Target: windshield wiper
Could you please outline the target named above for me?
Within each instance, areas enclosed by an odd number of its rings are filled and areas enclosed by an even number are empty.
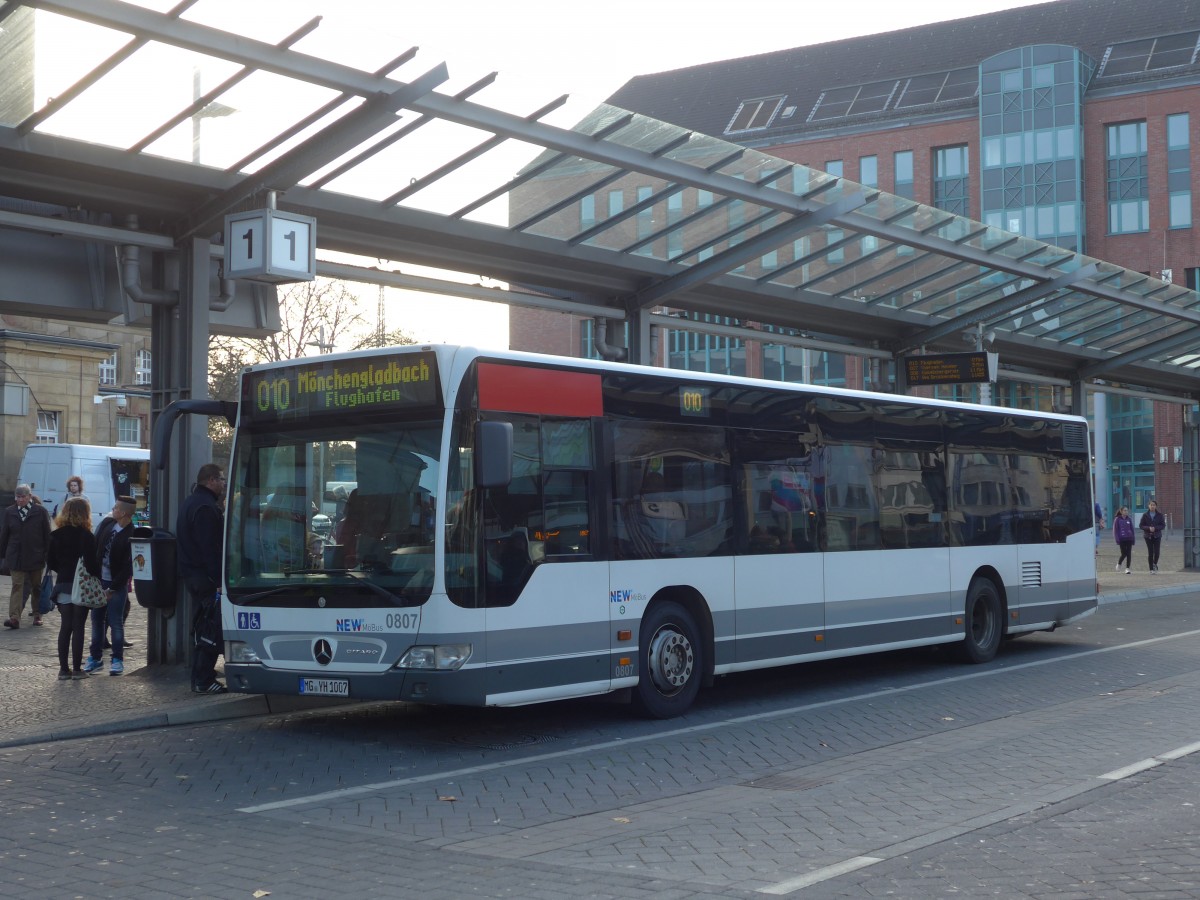
[[[360,577],[356,579],[358,583],[366,586],[379,595],[391,601],[396,605],[403,606],[407,604],[402,591],[400,595],[395,594],[367,579]]]
[[[256,600],[288,590],[292,589],[292,586],[284,586],[276,587],[263,591],[241,597],[235,599],[231,597],[231,602],[235,605],[247,605]]]
[[[293,570],[287,574],[306,574],[326,572],[332,572],[349,575],[358,584],[364,586],[398,606],[407,606],[408,602],[403,595],[403,591],[398,595],[361,576],[354,576],[349,569],[330,570],[326,569],[315,569],[311,570]],[[231,602],[235,605],[248,605],[257,600],[299,587],[300,586],[284,585],[240,597],[235,599],[231,597]]]

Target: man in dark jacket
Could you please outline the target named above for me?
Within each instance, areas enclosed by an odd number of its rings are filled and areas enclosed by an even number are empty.
[[[223,518],[217,501],[225,495],[226,481],[218,465],[210,463],[200,467],[192,494],[184,501],[177,520],[176,533],[177,567],[192,600],[194,651],[192,670],[192,690],[197,693],[224,693],[227,689],[215,676],[216,659],[223,651],[219,598],[223,536]]]
[[[111,629],[112,656],[109,674],[115,676],[123,675],[124,633],[124,620],[132,574],[132,556],[130,548],[133,515],[137,505],[131,496],[119,496],[110,513],[100,524],[96,532],[96,560],[101,573],[101,580],[109,600],[105,607],[91,610],[91,636],[88,659],[83,668],[84,672],[91,673],[103,668],[103,647],[106,629]]]
[[[5,628],[18,629],[27,588],[32,588],[35,597],[42,580],[48,548],[51,528],[49,515],[42,505],[35,503],[30,486],[21,483],[14,490],[15,503],[4,510],[0,533],[0,554],[4,567],[11,573],[11,590],[9,602],[9,617],[3,622]],[[41,619],[37,612],[35,600],[34,624],[41,625]]]

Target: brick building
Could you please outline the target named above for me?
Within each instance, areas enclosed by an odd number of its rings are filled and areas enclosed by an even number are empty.
[[[1200,139],[1200,4],[1175,0],[1059,0],[1040,5],[633,78],[609,100],[614,105],[1060,247],[1195,289],[1200,283],[1192,152]],[[1182,525],[1182,468],[1180,460],[1186,405],[1152,400],[1133,386],[1114,386],[1088,404],[1097,434],[1097,497],[1107,510],[1126,503],[1138,512],[1154,496],[1176,526]],[[658,363],[676,367],[888,390],[866,359],[681,330],[660,335]],[[510,329],[512,347],[571,355],[592,354],[592,322],[513,308]],[[639,187],[618,185],[599,196],[583,198],[568,227],[573,229],[639,202]],[[1051,410],[1062,401],[1047,384],[1002,382],[994,387],[993,403]],[[791,252],[841,254],[838,235],[826,229],[815,243]],[[686,216],[703,198],[683,198],[677,207],[656,212],[659,223]],[[940,396],[977,400],[977,387],[962,385],[939,390]]]

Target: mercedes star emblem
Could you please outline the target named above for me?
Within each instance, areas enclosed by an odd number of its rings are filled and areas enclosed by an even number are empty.
[[[326,666],[333,660],[333,651],[329,642],[324,639],[318,639],[314,645],[313,650],[314,659],[319,665]]]

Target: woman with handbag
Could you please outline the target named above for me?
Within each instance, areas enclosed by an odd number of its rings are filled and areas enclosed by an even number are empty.
[[[95,557],[96,542],[92,530],[90,503],[83,498],[70,498],[63,503],[55,522],[56,526],[50,537],[47,565],[56,575],[54,597],[62,617],[57,646],[60,665],[59,680],[80,679],[88,677],[82,670],[82,655],[86,624],[90,610],[86,607],[71,604],[71,591],[78,563],[82,560],[87,571],[98,577],[100,573]],[[71,652],[72,667],[68,669],[68,647]]]

